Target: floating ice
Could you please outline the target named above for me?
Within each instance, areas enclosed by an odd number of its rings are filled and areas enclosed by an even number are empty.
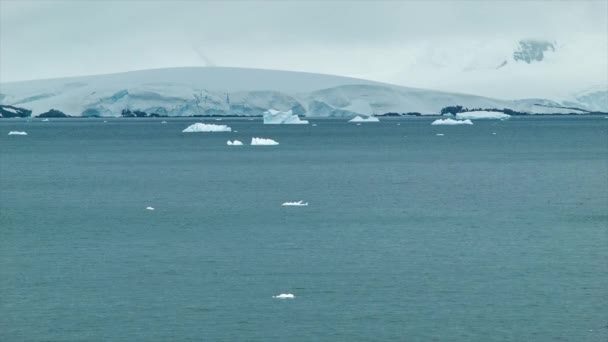
[[[7,134],[10,135],[27,135],[27,133],[23,131],[11,131]]]
[[[473,123],[472,121],[468,119],[464,120],[456,120],[448,118],[444,119],[438,119],[432,122],[431,125],[472,125]]]
[[[510,118],[510,115],[499,112],[485,111],[472,111],[470,112],[465,112],[456,114],[456,118],[459,119],[469,119],[473,120],[478,119],[506,119]]]
[[[348,121],[349,122],[379,122],[380,120],[378,118],[371,116],[364,118],[360,116],[356,116],[356,117]]]
[[[274,296],[273,297],[273,298],[280,299],[294,299],[295,297],[295,295],[291,294],[285,294],[284,293]]]
[[[208,124],[202,123],[196,123],[191,125],[182,131],[183,132],[231,132],[231,128],[229,126],[223,125]]]
[[[318,125],[316,124],[312,124],[313,127],[316,127]]]
[[[306,124],[310,123],[306,120],[301,120],[298,116],[293,114],[291,110],[285,112],[269,109],[263,113],[263,118],[264,124]]]
[[[260,138],[253,137],[251,141],[251,145],[278,145],[280,144],[276,141],[272,139]]]
[[[168,122],[166,121],[161,121],[161,124],[165,124]]]
[[[237,140],[232,141],[228,140],[227,143],[228,146],[241,146],[244,144],[241,141]]]
[[[493,131],[492,135],[496,135],[498,133],[494,132]]]
[[[44,122],[49,122],[49,120],[50,119],[46,118],[40,121]]]
[[[360,123],[355,124],[358,126],[359,126],[362,124]]]
[[[145,210],[150,210],[150,211],[154,210],[154,208],[149,206],[145,208],[147,209]]]
[[[222,121],[222,119],[220,118],[216,118],[215,121]]]
[[[303,202],[301,199],[300,201],[294,202],[285,202],[281,205],[284,206],[308,206],[308,202]]]
[[[436,136],[443,136],[445,135],[441,133],[437,133],[439,134],[436,134]]]

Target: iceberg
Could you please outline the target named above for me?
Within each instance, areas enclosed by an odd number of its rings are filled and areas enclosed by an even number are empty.
[[[459,119],[468,119],[472,120],[479,119],[506,119],[510,118],[510,115],[499,112],[485,111],[472,111],[470,112],[465,112],[456,114],[456,118]]]
[[[161,121],[161,124],[165,124],[168,122],[166,121]]]
[[[378,118],[371,116],[364,118],[360,116],[356,116],[356,117],[348,121],[349,122],[379,122],[380,120]]]
[[[280,144],[276,141],[272,139],[260,138],[253,137],[251,141],[251,145],[253,146],[260,145],[278,145]]]
[[[284,206],[308,206],[308,202],[303,202],[301,199],[300,201],[294,202],[285,202],[281,205]]]
[[[291,294],[285,294],[284,293],[274,296],[272,296],[272,298],[281,299],[294,299],[295,297],[295,295]]]
[[[301,120],[298,116],[293,114],[291,110],[285,112],[269,109],[263,113],[263,120],[264,124],[306,124],[310,123],[306,120]]]
[[[27,135],[27,133],[23,131],[11,131],[7,134],[10,135]]]
[[[443,133],[440,133],[436,134],[436,136],[444,136],[444,134]]]
[[[208,124],[202,123],[196,123],[191,125],[182,131],[183,132],[231,132],[231,128],[229,126],[223,125]]]
[[[49,120],[50,119],[46,118],[40,121],[44,122],[49,122]]]
[[[149,206],[145,208],[147,209],[145,210],[148,210],[153,211],[154,209],[154,208]]]
[[[432,122],[431,125],[472,125],[473,123],[470,119],[460,120],[456,120],[448,118],[446,119],[438,119]]]
[[[241,146],[244,144],[241,141],[237,140],[232,141],[228,140],[227,143],[228,146]]]

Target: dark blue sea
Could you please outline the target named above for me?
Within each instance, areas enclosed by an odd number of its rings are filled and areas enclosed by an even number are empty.
[[[506,121],[475,121],[473,126],[431,126],[431,118],[391,119],[357,125],[336,119],[312,120],[313,125],[263,125],[260,119],[209,119],[204,122],[230,125],[235,133],[181,133],[194,119],[107,119],[0,120],[0,341],[10,341],[595,341],[608,341],[608,120],[602,116],[515,117]],[[248,146],[252,136],[278,140],[279,146]],[[283,201],[308,201],[307,207],[283,207]],[[240,139],[246,146],[226,146],[227,139]],[[282,292],[296,295],[293,299],[273,299]],[[7,135],[12,130],[28,132],[27,136]]]

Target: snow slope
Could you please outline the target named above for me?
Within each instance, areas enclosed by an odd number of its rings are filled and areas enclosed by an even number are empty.
[[[533,113],[558,112],[553,108],[535,106],[535,101],[507,101],[478,96],[398,86],[354,78],[298,72],[254,69],[214,67],[189,67],[145,70],[113,74],[56,79],[15,82],[0,84],[0,105],[11,105],[31,110],[34,116],[54,108],[70,115],[93,116],[119,116],[124,109],[174,116],[205,115],[261,115],[270,108],[286,112],[291,110],[293,114],[314,117],[349,117],[396,112],[419,112],[425,114],[436,114],[445,106],[460,105],[470,108],[506,108]],[[582,94],[584,101],[572,100],[584,109],[587,103],[594,108],[603,107],[603,101],[587,94]]]

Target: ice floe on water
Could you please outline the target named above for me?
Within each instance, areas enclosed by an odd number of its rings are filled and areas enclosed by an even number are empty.
[[[286,202],[282,203],[282,206],[308,206],[308,202],[303,202],[301,199],[300,201],[294,202]]]
[[[26,132],[22,131],[11,131],[7,134],[10,135],[29,135]]]
[[[229,146],[241,146],[244,144],[241,141],[237,140],[232,141],[228,140],[226,144]]]
[[[263,113],[263,120],[264,124],[306,124],[310,123],[306,120],[301,120],[298,115],[293,114],[292,110],[284,112],[272,109],[268,109],[267,111]]]
[[[492,132],[492,135],[496,135],[497,133],[496,132]]]
[[[151,211],[156,210],[152,207],[148,206],[147,208],[146,206],[146,210],[150,210]]]
[[[274,296],[272,296],[272,298],[281,299],[294,299],[296,295],[288,293],[287,294],[283,293],[281,294]]]
[[[165,124],[168,122],[166,121],[161,121],[161,124]]]
[[[278,145],[280,144],[276,141],[272,139],[263,138],[259,138],[253,137],[251,141],[251,145],[268,145],[266,146],[274,145]]]
[[[436,136],[444,136],[444,134],[442,133],[437,133]]]
[[[44,122],[49,122],[49,120],[50,119],[46,118],[40,121]]]
[[[469,112],[464,112],[456,114],[456,119],[468,119],[472,120],[479,119],[507,119],[511,117],[510,115],[499,112],[487,111],[473,111]]]
[[[223,125],[208,124],[202,123],[196,123],[191,125],[182,131],[183,132],[231,132],[231,128],[229,126]]]
[[[312,124],[313,127],[316,127],[318,125],[316,124]]]
[[[377,118],[372,116],[369,116],[365,118],[361,116],[356,116],[356,117],[348,121],[349,122],[360,122],[358,123],[365,122],[377,122],[381,121]]]
[[[460,120],[456,120],[448,118],[444,119],[438,119],[432,122],[431,125],[472,125],[473,123],[470,119]]]

